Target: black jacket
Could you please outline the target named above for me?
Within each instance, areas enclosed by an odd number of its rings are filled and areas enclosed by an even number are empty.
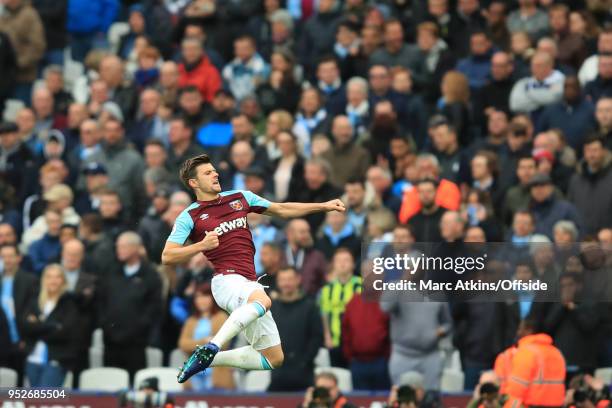
[[[128,123],[135,118],[135,116],[138,104],[138,100],[139,96],[137,88],[132,84],[128,82],[124,84],[119,86],[113,90],[113,95],[112,100],[118,104],[124,116],[125,123]]]
[[[612,186],[612,156],[608,155],[605,160],[604,166],[598,171],[594,173],[590,171],[585,162],[581,162],[570,180],[567,197],[569,201],[573,203],[578,211],[583,214],[586,234],[593,234],[602,228],[612,227],[612,189],[609,188]]]
[[[514,78],[510,77],[500,81],[492,81],[483,87],[480,91],[477,97],[477,103],[478,109],[475,109],[476,121],[480,124],[483,129],[486,129],[486,122],[487,118],[483,111],[487,108],[491,107],[505,112],[509,112],[509,97],[512,90],[513,86],[516,81]]]
[[[430,214],[424,214],[422,210],[411,218],[409,221],[409,225],[413,228],[414,236],[417,242],[438,242],[442,240],[439,227],[442,216],[446,211],[443,207],[439,207],[436,211]]]
[[[162,254],[166,239],[170,233],[172,226],[169,226],[162,218],[160,214],[154,213],[153,214],[149,213],[142,218],[139,223],[138,230],[139,235],[141,236],[148,255],[153,262],[157,263],[161,263],[161,254]]]
[[[17,62],[14,49],[7,34],[0,32],[0,71],[2,74],[0,77],[0,110],[4,110],[4,102],[11,94],[13,85],[14,85]]]
[[[22,318],[25,314],[31,301],[37,298],[39,285],[36,276],[28,272],[24,272],[23,270],[18,270],[14,277],[13,288],[13,297],[17,327],[19,334],[23,332]],[[2,279],[0,279],[0,294],[2,289]]]
[[[273,370],[269,391],[301,391],[313,384],[314,359],[323,343],[323,329],[319,310],[314,301],[308,297],[303,297],[292,302],[287,302],[277,299],[273,301],[271,309],[276,319],[285,357],[282,367]]]
[[[292,196],[289,197],[287,201],[296,202],[324,202],[333,199],[338,198],[342,195],[342,191],[338,189],[329,182],[325,182],[318,190],[312,190],[306,187],[297,192]],[[304,217],[310,225],[312,233],[314,234],[322,223],[325,217],[325,213],[315,213]]]
[[[277,109],[286,110],[293,113],[297,109],[301,90],[300,86],[294,80],[285,80],[283,84],[278,88],[273,88],[269,82],[261,84],[256,90],[257,99],[259,100],[263,111],[266,115]]]
[[[453,335],[453,340],[455,347],[459,350],[462,360],[482,363],[492,366],[496,357],[503,349],[503,338],[504,334],[500,329],[497,323],[500,319],[501,310],[493,307],[487,302],[462,301],[454,304],[451,308],[454,328]]]
[[[40,16],[42,22],[44,27],[47,50],[55,50],[62,49],[66,46],[67,42],[66,17],[67,17],[67,0],[33,0],[32,4]]]
[[[71,293],[79,310],[77,328],[75,329],[76,345],[77,349],[82,353],[87,353],[91,343],[92,334],[95,326],[96,313],[95,307],[97,280],[97,276],[84,272],[80,271],[74,291]]]
[[[108,273],[115,260],[114,244],[112,240],[104,234],[98,241],[85,241],[85,254],[82,268],[97,276],[102,276]]]
[[[150,333],[155,323],[161,320],[161,282],[158,274],[152,265],[144,260],[139,270],[132,277],[127,277],[123,270],[123,265],[116,265],[100,283],[100,299],[98,303],[101,326],[104,332],[104,345],[119,346],[146,346],[148,342]]]
[[[33,193],[35,189],[37,177],[36,160],[33,154],[24,143],[21,143],[16,150],[8,155],[5,168],[0,168],[0,178],[13,187],[15,192],[16,197],[20,206],[25,198]],[[0,147],[0,154],[2,154],[1,149]]]
[[[325,234],[315,242],[315,247],[323,253],[328,261],[331,260],[335,252],[339,248],[345,248],[349,249],[357,263],[355,264],[359,264],[358,260],[360,255],[361,247],[361,240],[353,233],[349,234],[339,239],[337,245],[334,245],[329,236]]]
[[[601,304],[587,303],[577,303],[575,309],[570,310],[560,303],[551,304],[543,322],[543,329],[553,337],[555,345],[559,348],[565,358],[568,365],[575,365],[583,369],[594,369],[597,365],[597,351],[599,327],[603,319],[600,313]]]
[[[29,305],[26,313],[23,317],[23,335],[26,342],[26,354],[31,353],[39,340],[45,342],[48,348],[48,357],[49,361],[57,361],[63,368],[72,369],[76,355],[76,349],[78,337],[73,334],[78,325],[78,310],[75,299],[71,294],[67,293],[62,296],[53,310],[45,319],[40,318],[41,311],[38,304],[38,299],[32,299]]]
[[[10,358],[12,350],[12,343],[9,330],[8,321],[5,314],[3,309],[0,306],[0,366],[6,367],[9,366]]]

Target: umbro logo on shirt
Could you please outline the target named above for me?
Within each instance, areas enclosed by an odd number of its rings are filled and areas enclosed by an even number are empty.
[[[199,217],[201,220],[205,220],[209,218],[209,214],[203,213],[205,214],[203,214]]]

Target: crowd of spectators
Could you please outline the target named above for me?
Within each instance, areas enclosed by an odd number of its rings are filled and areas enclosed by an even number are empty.
[[[212,301],[209,282],[214,270],[203,254],[177,268],[161,265],[161,251],[177,216],[193,199],[177,178],[183,160],[204,152],[213,157],[224,190],[245,189],[275,201],[319,202],[342,196],[347,213],[314,214],[284,223],[253,213],[248,219],[256,250],[256,269],[270,292],[285,354],[284,366],[272,372],[270,391],[302,391],[314,384],[314,360],[320,347],[328,348],[333,366],[350,367],[355,388],[387,390],[407,372],[419,372],[423,389],[439,391],[443,364],[439,350],[442,340],[451,338],[460,354],[466,389],[474,389],[482,372],[492,368],[496,355],[514,342],[518,322],[528,317],[553,338],[574,373],[592,373],[595,368],[612,366],[612,310],[609,303],[590,303],[582,273],[595,265],[610,275],[612,255],[605,251],[592,255],[586,242],[612,245],[612,14],[607,0],[231,0],[2,0],[0,19],[0,112],[6,112],[0,127],[0,256],[1,262],[0,363],[26,375],[31,385],[60,386],[69,370],[76,376],[87,367],[92,330],[103,329],[104,365],[126,368],[131,375],[144,366],[146,346],[189,352],[215,333],[227,316]],[[459,303],[411,303],[389,297],[370,303],[362,296],[361,262],[385,250],[373,245],[362,253],[362,243],[463,242],[507,242],[523,248],[534,242],[555,245],[507,265],[510,274],[524,280],[550,273],[563,274],[561,300],[541,305],[527,292],[508,304]],[[217,368],[189,385],[198,390],[236,387],[230,370]],[[67,66],[82,66],[79,75],[67,75]],[[582,243],[577,252],[555,252]]]

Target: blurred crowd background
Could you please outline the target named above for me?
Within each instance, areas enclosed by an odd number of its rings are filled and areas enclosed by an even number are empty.
[[[482,373],[492,369],[497,355],[515,343],[521,320],[536,333],[550,337],[565,359],[568,375],[592,375],[597,368],[612,367],[612,310],[609,303],[592,302],[585,270],[611,273],[612,225],[612,13],[607,0],[422,0],[1,0],[0,27],[0,253],[2,275],[0,319],[0,366],[13,368],[32,385],[61,385],[70,371],[78,387],[78,374],[89,367],[91,347],[102,352],[102,365],[125,368],[131,375],[147,365],[147,349],[160,349],[166,364],[175,348],[187,353],[215,333],[227,316],[213,302],[209,284],[213,271],[203,254],[177,268],[160,265],[161,250],[178,214],[193,201],[180,181],[177,172],[185,159],[206,152],[214,159],[224,189],[246,189],[274,201],[320,202],[342,196],[347,213],[315,214],[285,223],[255,214],[248,218],[255,246],[257,271],[274,299],[273,310],[285,351],[285,366],[271,373],[271,391],[301,391],[314,384],[315,360],[323,354],[331,366],[350,369],[353,389],[388,390],[407,373],[417,389],[439,391],[445,370],[457,370],[464,376],[459,389],[474,390]],[[515,301],[503,303],[410,303],[382,298],[380,304],[362,300],[361,263],[377,253],[361,252],[362,243],[411,242],[504,242],[526,249],[533,241],[546,247],[504,264],[506,276],[526,280],[553,275],[562,278],[560,301],[540,305],[532,292],[517,293]],[[215,369],[188,385],[195,390],[239,388],[239,377],[229,369]]]

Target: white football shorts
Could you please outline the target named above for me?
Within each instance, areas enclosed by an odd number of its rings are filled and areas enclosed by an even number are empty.
[[[263,291],[264,287],[256,281],[251,281],[239,274],[231,274],[225,275],[219,274],[214,276],[211,282],[211,288],[213,296],[217,304],[229,314],[230,314],[237,308],[247,303],[247,301],[252,292],[259,289]],[[244,335],[251,346],[256,350],[262,350],[277,345],[281,343],[279,333],[271,312],[268,310],[265,315],[257,319],[247,326],[244,331]]]

